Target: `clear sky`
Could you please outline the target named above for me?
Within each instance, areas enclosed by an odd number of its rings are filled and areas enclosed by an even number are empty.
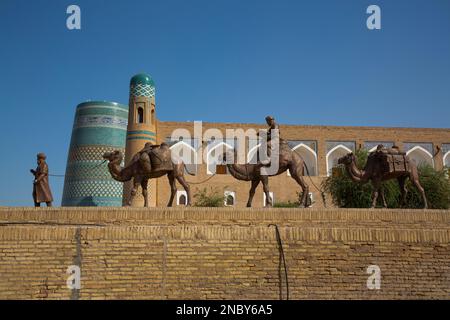
[[[450,0],[395,1],[253,0],[125,0],[48,0],[44,1],[0,0],[0,86],[1,108],[0,147],[2,158],[0,169],[0,205],[32,205],[32,175],[27,171],[35,166],[35,154],[41,151],[46,152],[52,174],[64,174],[76,104],[89,99],[114,101],[127,104],[129,78],[139,72],[149,72],[156,84],[157,118],[176,121],[199,120],[217,122],[263,122],[266,114],[273,114],[280,124],[301,124],[424,127],[450,127]],[[369,31],[366,26],[366,9],[371,3],[381,6],[381,30]],[[81,30],[67,30],[66,25],[66,9],[72,3],[81,7]],[[50,178],[56,205],[60,205],[63,178]]]

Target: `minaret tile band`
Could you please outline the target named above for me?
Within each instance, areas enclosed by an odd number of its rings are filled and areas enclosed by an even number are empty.
[[[100,165],[103,161],[103,153],[118,150],[125,152],[126,133],[128,118],[128,107],[117,103],[101,101],[91,101],[77,105],[67,163],[62,202],[62,206],[122,206],[123,184],[112,179],[106,164]]]
[[[149,85],[137,84],[130,87],[131,95],[136,96],[142,96],[147,97],[149,98],[154,96],[155,94],[155,88]]]

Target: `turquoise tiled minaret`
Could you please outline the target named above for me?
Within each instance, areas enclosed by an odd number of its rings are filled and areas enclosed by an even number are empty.
[[[106,164],[100,165],[103,160],[102,155],[106,152],[110,152],[114,150],[119,150],[124,154],[125,150],[128,116],[128,106],[112,102],[98,101],[83,102],[77,106],[73,128],[67,163],[62,202],[62,206],[122,206],[123,184],[112,179]]]
[[[130,81],[129,108],[128,122],[126,143],[125,164],[128,165],[132,160],[134,155],[142,149],[146,143],[156,144],[156,128],[155,105],[155,85],[153,80],[148,74],[140,73],[132,77]],[[148,188],[149,192],[149,206],[156,206],[156,201],[157,197],[156,190],[156,179],[149,180]],[[130,206],[142,207],[144,202],[141,192],[141,188],[139,187],[137,193]],[[124,203],[127,203],[129,198],[132,187],[132,182],[124,182]]]

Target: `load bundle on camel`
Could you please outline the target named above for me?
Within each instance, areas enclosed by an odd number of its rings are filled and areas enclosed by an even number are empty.
[[[397,147],[391,148],[385,148],[381,145],[379,145],[375,151],[369,153],[368,158],[370,158],[370,161],[379,161],[382,174],[394,174],[397,172],[410,172],[410,162],[406,155],[407,153],[399,151]]]
[[[146,144],[146,146],[132,158],[130,164],[125,167],[121,167],[123,156],[120,151],[107,152],[102,157],[109,161],[108,166],[109,171],[113,179],[121,182],[125,182],[133,179],[133,185],[127,205],[131,205],[132,201],[136,194],[140,184],[141,186],[144,199],[144,206],[148,208],[148,195],[147,188],[149,179],[157,178],[162,176],[167,175],[171,188],[171,195],[167,206],[172,206],[176,191],[176,180],[182,185],[187,194],[187,205],[191,205],[191,197],[190,188],[184,177],[185,164],[181,159],[171,154],[171,150],[166,143],[159,145]]]

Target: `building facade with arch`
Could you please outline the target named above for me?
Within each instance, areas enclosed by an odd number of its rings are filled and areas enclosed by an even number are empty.
[[[221,156],[224,152],[243,147],[247,157],[247,161],[255,161],[258,144],[257,140],[247,139],[244,147],[235,139],[207,139],[194,137],[194,122],[182,122],[162,121],[157,118],[157,106],[155,100],[155,84],[149,75],[142,73],[130,78],[128,113],[124,110],[120,124],[121,134],[120,146],[105,139],[101,148],[118,148],[122,150],[125,144],[125,164],[149,142],[155,144],[167,143],[174,152],[186,163],[186,179],[190,182],[193,196],[199,190],[204,188],[223,194],[226,206],[245,207],[250,187],[250,182],[236,180],[225,170],[217,170],[223,163]],[[305,177],[305,181],[310,187],[310,195],[314,202],[314,206],[323,206],[320,193],[315,186],[319,186],[324,179],[331,174],[339,158],[350,152],[363,148],[372,151],[380,144],[390,148],[395,144],[417,164],[427,164],[439,169],[450,166],[450,128],[408,128],[325,126],[285,125],[279,122],[281,136],[303,159],[308,169],[309,177]],[[297,201],[300,188],[287,172],[269,179],[269,187],[275,202]],[[251,130],[268,129],[263,120],[265,115],[261,114],[258,118],[262,122],[257,124],[212,122],[202,124],[203,132],[208,131],[220,132],[224,138],[228,129],[246,131]],[[149,205],[154,206],[166,206],[171,190],[165,177],[149,181]],[[75,201],[72,189],[75,182],[84,179],[71,169],[74,165],[68,161],[68,169],[72,175],[66,182],[63,205],[99,205],[95,202]],[[253,202],[253,207],[262,207],[266,201],[261,184],[257,189]],[[177,184],[178,189],[175,205],[184,206],[187,200],[184,190]],[[116,189],[113,202],[102,202],[102,205],[116,206],[121,202]],[[140,189],[132,205],[139,206],[144,205]],[[123,200],[128,197],[131,185],[127,182],[123,188]],[[72,143],[69,151],[69,161],[73,152],[76,140],[72,137]],[[95,118],[88,125],[98,126],[99,117],[94,114]],[[79,125],[76,118],[73,135],[78,135]],[[104,178],[117,187],[105,171]],[[174,132],[185,132],[186,136],[174,136]],[[90,134],[89,139],[95,142],[97,138]]]
[[[382,144],[387,147],[397,146],[403,151],[417,164],[428,164],[439,170],[445,167],[450,168],[450,128],[404,128],[370,127],[325,126],[284,125],[280,123],[281,138],[286,140],[291,148],[299,153],[307,165],[311,178],[305,177],[305,181],[309,184],[314,206],[323,207],[320,193],[313,185],[319,186],[322,181],[332,173],[332,168],[337,165],[337,160],[344,155],[362,148],[373,151],[377,145]],[[205,188],[222,193],[226,196],[232,194],[232,206],[244,207],[247,202],[250,183],[236,180],[229,174],[215,174],[217,165],[222,164],[217,157],[221,152],[237,147],[235,142],[228,140],[221,141],[197,141],[190,144],[199,158],[206,151],[208,155],[207,160],[198,165],[194,176],[186,176],[187,180],[197,183],[209,179],[204,184],[191,184],[193,195],[197,190]],[[289,172],[270,178],[269,186],[275,202],[296,201],[300,188],[290,176]],[[174,122],[157,120],[157,143],[166,142],[170,144],[179,143],[171,141],[171,134],[173,130],[183,128],[194,136],[194,122]],[[219,129],[225,137],[226,129],[266,129],[266,125],[262,123],[254,124],[234,123],[207,123],[203,122],[203,131],[210,129]],[[158,179],[157,184],[158,193],[157,206],[164,206],[170,193],[169,187],[164,179]],[[261,185],[257,189],[253,202],[253,207],[262,207],[266,200]],[[255,159],[257,146],[249,142],[246,147],[247,159]]]

